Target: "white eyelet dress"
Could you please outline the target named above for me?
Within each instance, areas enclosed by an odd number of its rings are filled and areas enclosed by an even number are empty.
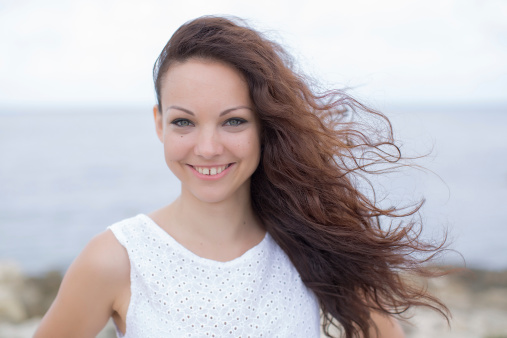
[[[320,336],[320,315],[318,302],[314,294],[303,284],[297,271],[283,251],[268,233],[260,243],[232,261],[220,262],[199,257],[177,242],[146,215],[141,214],[108,227],[128,252],[131,270],[131,297],[126,319],[126,331],[124,336],[118,331],[118,337],[133,338],[194,337],[299,337],[309,338]]]

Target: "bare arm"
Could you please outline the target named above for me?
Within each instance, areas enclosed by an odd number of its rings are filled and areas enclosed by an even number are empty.
[[[105,325],[117,307],[119,297],[129,286],[129,276],[130,270],[128,256],[125,250],[118,242],[112,233],[108,230],[93,238],[69,268],[62,282],[57,297],[43,319],[35,334],[34,338],[83,337],[95,337]]]

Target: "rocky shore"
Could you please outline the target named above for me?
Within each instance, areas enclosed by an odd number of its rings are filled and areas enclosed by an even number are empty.
[[[449,325],[444,318],[433,311],[421,307],[411,312],[412,317],[408,323],[402,323],[408,338],[444,337],[449,338],[507,338],[507,271],[488,271],[472,269],[474,270],[465,270],[443,277],[431,280],[429,284],[429,291],[442,300],[448,306],[452,316]]]
[[[62,279],[62,274],[57,271],[50,271],[42,276],[34,277],[24,276],[16,262],[0,261],[0,338],[25,338],[32,337],[41,319],[51,304],[56,295]],[[113,323],[109,323],[97,337],[100,338],[111,338],[116,337]]]
[[[443,317],[432,311],[423,308],[413,310],[411,319],[407,322],[402,324],[408,338],[438,337],[447,338],[507,338],[507,271],[500,272],[476,270],[468,270],[432,280],[428,286],[433,294],[441,298],[451,311],[452,315],[450,327]],[[12,262],[0,262],[0,338],[26,338],[32,336],[41,318],[47,310],[56,294],[62,277],[60,273],[55,271],[47,272],[44,276],[34,277],[24,276],[18,266]],[[115,336],[113,323],[109,323],[100,334],[98,338],[111,338]]]

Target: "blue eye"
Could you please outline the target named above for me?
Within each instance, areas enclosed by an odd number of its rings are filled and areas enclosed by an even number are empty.
[[[238,118],[232,118],[228,120],[224,123],[224,125],[229,126],[238,126],[248,121]]]
[[[173,124],[179,127],[187,127],[192,125],[192,122],[186,119],[176,119],[172,121],[171,124]]]

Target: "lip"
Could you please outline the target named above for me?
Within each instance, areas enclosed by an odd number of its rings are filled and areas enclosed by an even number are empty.
[[[212,175],[201,174],[195,169],[193,165],[187,164],[187,165],[194,174],[194,175],[200,179],[205,180],[211,181],[218,180],[225,176],[231,169],[235,164],[236,163],[229,163],[225,165],[228,167],[218,174]],[[210,168],[224,166],[224,165],[196,165],[195,167],[206,168]]]

